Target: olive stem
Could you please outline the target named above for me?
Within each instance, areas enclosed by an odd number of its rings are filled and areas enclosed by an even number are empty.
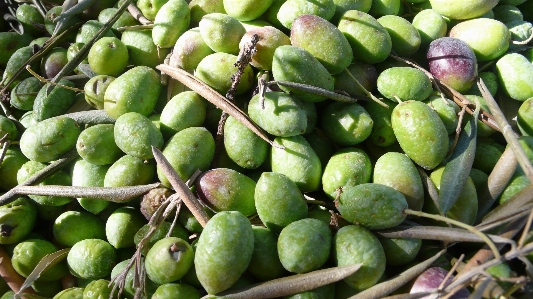
[[[404,209],[403,212],[404,214],[428,218],[443,222],[461,227],[477,235],[482,238],[485,242],[491,249],[493,253],[496,258],[500,258],[501,256],[497,248],[493,242],[488,236],[472,226],[450,218],[440,215],[435,215],[419,211],[415,211],[410,209]]]
[[[182,200],[202,226],[204,228],[209,220],[209,217],[199,202],[189,189],[185,183],[183,182],[174,169],[160,150],[153,146],[152,145],[152,150],[155,159],[158,165],[161,169],[167,178],[174,189]]]
[[[26,65],[26,70],[41,82],[47,84],[49,84],[60,87],[77,92],[82,93],[85,91],[77,88],[67,86],[62,84],[56,83],[53,82],[41,76],[34,71],[32,70],[30,65]]]
[[[533,166],[529,160],[518,140],[515,133],[510,125],[507,121],[503,113],[492,96],[481,78],[479,78],[478,83],[478,87],[482,94],[489,108],[493,115],[495,120],[500,128],[503,135],[505,139],[513,151],[519,164],[532,185],[533,183]]]
[[[528,218],[523,231],[522,232],[521,236],[518,243],[518,247],[523,247],[526,241],[528,234],[528,233],[530,230],[533,219],[533,209],[532,209],[529,214]]]
[[[13,201],[23,195],[21,195],[16,193],[16,188],[20,186],[28,186],[37,184],[41,182],[45,179],[64,166],[78,158],[79,156],[75,148],[65,154],[63,157],[53,162],[41,170],[37,172],[27,179],[27,180],[0,196],[0,206],[4,205]]]
[[[389,108],[389,106],[385,103],[380,100],[376,97],[361,84],[346,67],[344,70],[344,71],[354,82],[363,92],[368,97],[382,106],[386,108]]]

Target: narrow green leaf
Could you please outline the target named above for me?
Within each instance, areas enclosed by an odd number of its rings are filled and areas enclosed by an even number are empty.
[[[46,270],[60,262],[66,258],[70,248],[66,248],[61,250],[60,250],[53,253],[45,255],[30,274],[26,279],[19,291],[17,295],[21,294],[24,290],[31,286],[40,276],[42,272]]]
[[[476,108],[473,115],[461,133],[456,146],[450,160],[447,164],[442,175],[439,196],[439,205],[441,213],[444,215],[449,211],[456,202],[469,176],[475,156],[477,131],[477,120],[481,106],[476,102]]]
[[[397,276],[391,279],[381,283],[375,285],[353,296],[347,299],[375,299],[382,298],[396,290],[410,281],[415,278],[432,265],[440,256],[446,252],[446,249],[443,249],[434,256],[416,265],[401,273]]]
[[[250,298],[259,299],[274,298],[286,296],[311,290],[343,279],[358,271],[362,264],[355,264],[346,266],[329,268],[318,270],[303,274],[298,274],[269,281],[257,284],[233,291],[227,291],[213,296],[209,295],[202,298],[219,298],[246,299]]]

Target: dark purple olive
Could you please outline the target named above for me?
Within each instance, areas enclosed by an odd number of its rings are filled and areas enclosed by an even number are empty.
[[[442,37],[431,42],[428,49],[427,56],[430,71],[436,78],[460,92],[468,90],[472,85],[477,75],[477,61],[473,50],[463,41],[455,38],[447,37]]]
[[[59,71],[68,63],[67,54],[67,49],[61,48],[54,48],[48,55],[43,58],[41,65],[41,72],[45,78],[49,79],[54,78]]]

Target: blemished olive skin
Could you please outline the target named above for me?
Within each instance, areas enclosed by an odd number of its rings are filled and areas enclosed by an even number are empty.
[[[79,125],[72,119],[67,117],[59,117],[44,120],[29,128],[22,134],[20,141],[20,148],[24,155],[33,161],[42,162],[49,162],[57,159],[62,155],[75,146],[76,141],[80,133]]]
[[[257,212],[259,217],[266,227],[276,233],[278,233],[286,226],[295,221],[305,218],[308,212],[308,209],[304,198],[301,192],[293,181],[283,174],[274,172],[264,172],[257,182],[254,196]]]
[[[279,46],[275,51],[272,64],[272,74],[275,80],[292,82],[305,84],[323,88],[327,90],[333,91],[334,86],[334,82],[333,78],[325,67],[310,53],[305,49],[290,45]],[[281,86],[282,90],[293,93],[295,95],[300,96],[301,101],[318,102],[325,100],[323,96],[309,94],[286,86]]]
[[[309,218],[305,218],[300,220],[293,222],[284,228],[280,233],[277,244],[278,254],[283,267],[287,270],[294,273],[306,273],[320,268],[329,258],[331,246],[332,233],[327,224],[317,219]]]
[[[150,115],[156,104],[161,90],[160,76],[152,68],[144,66],[137,66],[127,71],[110,83],[106,90],[104,97],[104,110],[112,117],[116,119],[123,114],[130,112],[136,112],[146,116]]]
[[[435,111],[432,110],[429,106],[424,103],[416,101],[408,101],[401,103],[394,108],[391,118],[392,126],[397,139],[401,147],[409,158],[422,167],[426,169],[433,169],[443,160],[448,150],[448,135],[445,126]]]
[[[216,294],[229,288],[236,282],[246,269],[252,257],[254,245],[254,236],[251,224],[248,219],[239,212],[234,211],[220,212],[210,219],[199,238],[196,249],[194,259],[194,264],[198,278],[205,290],[210,294]],[[211,252],[217,252],[216,256]]]
[[[150,249],[146,255],[145,265],[148,277],[153,281],[159,284],[163,284],[172,282],[178,280],[184,276],[193,264],[194,256],[194,251],[190,244],[184,240],[176,237],[167,237],[156,242]]]
[[[332,75],[338,74],[348,67],[352,61],[353,57],[352,49],[346,38],[338,28],[328,21],[318,16],[312,15],[303,15],[294,20],[291,27],[291,34],[290,38],[292,46],[297,46],[305,49],[320,61]]]
[[[386,257],[382,246],[376,236],[371,232],[363,227],[356,225],[349,225],[340,229],[333,238],[333,248],[332,248],[334,259],[337,265],[341,266],[359,263],[363,264],[361,268],[355,273],[344,279],[348,285],[358,291],[361,291],[375,285],[385,271],[386,263]]]
[[[366,183],[344,188],[336,200],[335,204],[343,218],[350,222],[360,225],[371,230],[390,228],[398,225],[407,217],[402,211],[408,208],[408,204],[403,194],[391,187],[384,185],[373,183]]]

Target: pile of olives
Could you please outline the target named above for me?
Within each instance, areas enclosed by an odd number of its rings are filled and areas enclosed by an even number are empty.
[[[469,232],[499,235],[499,228],[513,219],[505,219],[486,230],[484,220],[500,208],[522,199],[521,216],[527,218],[532,200],[533,115],[533,0],[125,0],[81,1],[43,0],[25,4],[10,0],[0,4],[4,18],[0,18],[0,107],[0,275],[0,299],[14,298],[21,286],[14,281],[27,279],[32,286],[25,290],[40,298],[238,298],[226,294],[270,282],[280,290],[285,279],[309,275],[312,286],[246,298],[369,298],[408,293],[435,293],[461,275],[466,264],[486,244]],[[533,297],[525,266],[512,257],[487,266],[484,273],[498,297],[510,289],[516,299]],[[448,251],[401,284],[380,295],[366,297],[365,289],[388,289],[395,277],[431,257],[445,247]],[[359,264],[359,270],[328,284],[313,271]],[[480,287],[474,281],[454,290],[456,298],[467,298]],[[530,239],[522,221],[517,234],[504,236],[528,247]],[[162,165],[158,153],[172,166],[174,174]],[[518,142],[522,154],[510,147],[510,139]],[[129,196],[122,193],[137,188],[144,190]],[[416,229],[411,235],[398,235],[404,229]],[[175,181],[187,182],[187,189],[176,185]],[[519,256],[531,258],[527,250]],[[509,249],[499,246],[502,255]]]

